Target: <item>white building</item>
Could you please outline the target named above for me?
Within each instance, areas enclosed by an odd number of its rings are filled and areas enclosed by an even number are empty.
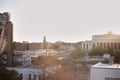
[[[39,79],[39,75],[43,76],[42,75],[43,73],[42,69],[37,69],[27,68],[23,68],[11,67],[12,68],[9,67],[6,69],[10,70],[14,70],[18,72],[18,73],[23,75],[23,79],[22,80],[42,80],[40,79]],[[31,75],[31,79],[29,79],[29,75]],[[35,79],[34,79],[34,75],[37,75],[35,77],[37,78]]]
[[[86,40],[88,41],[83,41],[82,44],[82,49],[88,51],[90,51],[92,48],[92,41],[90,40],[91,41]]]
[[[32,64],[32,60],[31,57],[19,57],[21,58],[17,58],[16,61],[22,63],[22,65],[27,66],[27,65],[31,65]]]
[[[90,80],[120,80],[120,64],[105,64],[99,63],[91,67],[90,72]]]
[[[82,44],[82,49],[87,50],[85,51],[90,51],[91,49],[95,47],[99,47],[107,49],[113,49],[115,51],[120,51],[120,35],[116,34],[112,34],[112,32],[108,32],[107,34],[95,35],[92,36],[92,40],[90,41],[83,41]]]

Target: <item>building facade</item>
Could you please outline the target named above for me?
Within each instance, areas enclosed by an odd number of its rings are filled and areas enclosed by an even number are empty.
[[[120,51],[120,35],[116,34],[112,34],[112,32],[108,32],[107,34],[95,35],[92,36],[92,40],[90,41],[86,41],[82,42],[82,49],[87,50],[85,51],[90,51],[91,49],[95,47],[99,47],[107,49],[112,49],[114,51]]]
[[[106,64],[98,63],[94,65],[93,65],[90,70],[90,80],[120,80],[120,64]]]
[[[5,13],[0,13],[0,64],[7,65],[8,66],[12,66],[13,62],[13,44],[12,46],[13,42],[13,25],[11,21],[10,20],[10,14],[7,12],[3,12]]]

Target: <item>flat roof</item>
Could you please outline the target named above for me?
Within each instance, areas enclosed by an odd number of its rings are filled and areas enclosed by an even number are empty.
[[[120,64],[104,64],[100,62],[92,66],[92,68],[99,68],[112,69],[120,69]]]

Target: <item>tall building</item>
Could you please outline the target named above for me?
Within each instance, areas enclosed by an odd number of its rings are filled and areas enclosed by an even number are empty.
[[[95,35],[92,36],[92,40],[90,41],[83,41],[82,44],[82,49],[87,50],[85,51],[90,51],[91,49],[95,47],[99,47],[107,49],[112,49],[114,51],[120,51],[120,35],[116,34],[112,34],[112,32],[108,32],[107,34]]]
[[[0,13],[0,64],[3,64],[8,66],[12,66],[13,60],[13,44],[12,46],[13,38],[13,25],[11,21],[10,20],[10,14],[6,12],[4,13]]]

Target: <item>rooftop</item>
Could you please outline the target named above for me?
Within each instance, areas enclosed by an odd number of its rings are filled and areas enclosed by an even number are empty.
[[[120,64],[104,64],[100,62],[92,66],[92,68],[99,68],[112,69],[120,69]]]

